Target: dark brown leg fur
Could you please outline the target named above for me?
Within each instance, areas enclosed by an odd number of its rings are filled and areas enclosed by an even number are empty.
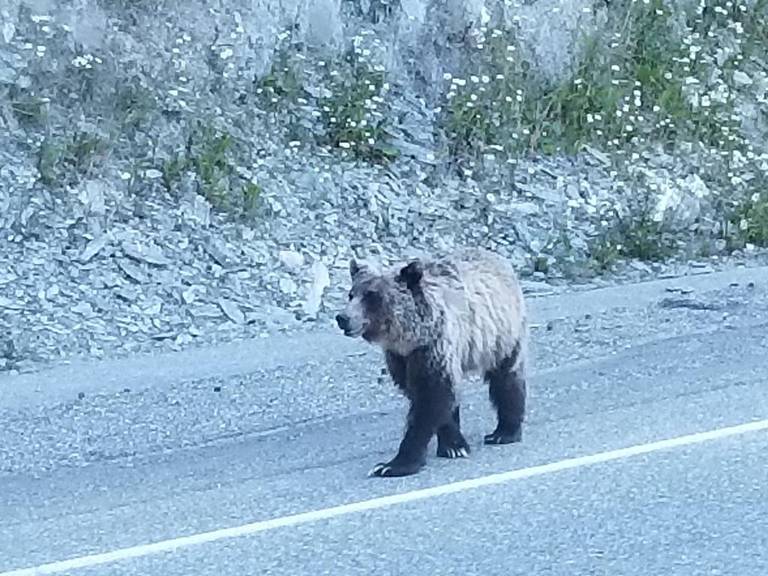
[[[491,433],[484,436],[484,444],[508,444],[522,441],[522,427],[525,415],[526,405],[526,383],[523,364],[517,362],[520,351],[519,344],[510,356],[505,359],[494,369],[487,372],[485,376],[489,386],[489,396],[497,412],[497,428]]]

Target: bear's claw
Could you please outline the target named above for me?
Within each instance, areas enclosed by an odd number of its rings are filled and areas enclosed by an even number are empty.
[[[379,463],[374,466],[368,474],[368,477],[399,477],[411,475],[417,473],[422,466],[418,464],[398,464],[393,461],[388,463]]]
[[[449,447],[445,448],[441,447],[437,452],[437,456],[440,457],[452,459],[462,458],[466,458],[469,456],[469,452],[468,448],[462,447]]]
[[[484,443],[487,445],[498,445],[522,442],[522,430],[518,428],[515,432],[509,432],[496,430],[490,434],[484,435]]]

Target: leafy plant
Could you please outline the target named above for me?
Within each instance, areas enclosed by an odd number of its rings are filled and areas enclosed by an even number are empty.
[[[163,183],[170,192],[186,172],[192,172],[196,175],[199,186],[199,192],[217,208],[241,213],[250,213],[257,208],[262,188],[239,174],[237,168],[238,146],[235,138],[228,132],[204,124],[198,126],[189,134],[184,151],[176,153],[164,161],[162,168]]]
[[[369,161],[381,161],[390,158],[394,153],[385,144],[386,128],[389,121],[386,112],[382,95],[389,89],[383,69],[377,69],[366,62],[359,59],[354,52],[349,52],[344,60],[345,67],[342,74],[334,69],[327,73],[327,96],[320,98],[318,104],[326,134],[324,142],[332,146],[351,151],[356,156]]]
[[[58,183],[75,182],[85,175],[89,174],[96,164],[105,157],[110,150],[111,144],[107,137],[95,132],[79,130],[69,137],[58,137],[46,136],[42,141],[38,150],[37,167],[42,182],[47,185],[54,185]]]
[[[756,192],[741,205],[738,208],[732,219],[735,229],[738,230],[738,236],[742,243],[749,243],[763,247],[768,246],[768,193],[764,189],[760,192]]]

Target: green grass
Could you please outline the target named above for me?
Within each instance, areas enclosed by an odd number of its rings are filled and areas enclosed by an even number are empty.
[[[397,155],[386,143],[386,129],[391,121],[386,95],[389,88],[386,71],[368,61],[359,47],[350,48],[334,60],[326,62],[306,57],[298,52],[289,37],[276,54],[270,70],[254,83],[259,108],[284,120],[288,118],[288,139],[300,141],[313,141],[364,161],[373,163],[384,162]],[[316,110],[312,121],[299,112],[303,108]]]
[[[19,124],[28,128],[39,128],[45,126],[47,115],[48,101],[44,98],[19,91],[14,91],[15,93],[10,96],[10,106],[11,110]]]
[[[346,70],[344,74],[337,73],[333,67],[327,77],[329,95],[319,99],[318,104],[326,134],[323,142],[333,147],[348,150],[357,157],[370,162],[378,162],[385,161],[396,154],[385,143],[385,132],[389,119],[385,112],[382,96],[387,87],[386,76],[383,70],[377,70],[369,64],[359,60],[354,52],[349,52],[343,60]]]
[[[489,31],[474,64],[474,72],[467,78],[450,80],[443,117],[443,127],[448,137],[451,155],[456,159],[466,156],[476,157],[489,150],[502,150],[511,156],[526,152],[557,153],[574,153],[585,143],[620,150],[631,143],[651,140],[670,146],[685,138],[695,138],[709,145],[723,145],[723,126],[734,126],[729,105],[713,103],[706,107],[694,107],[685,94],[684,79],[705,74],[700,64],[688,57],[690,49],[684,38],[679,38],[666,3],[662,0],[614,3],[606,31],[582,39],[583,49],[578,66],[565,80],[553,83],[540,77],[526,61],[513,29]],[[691,31],[693,37],[704,33],[704,23],[693,20]],[[753,40],[762,39],[762,30]]]
[[[37,166],[41,181],[47,185],[52,186],[69,182],[74,182],[87,175],[104,159],[111,149],[111,141],[101,134],[77,130],[72,135],[59,137],[47,136],[43,139],[38,150]]]
[[[208,124],[199,124],[189,134],[185,148],[164,161],[162,165],[162,179],[166,188],[172,193],[186,171],[195,173],[199,184],[199,193],[218,209],[242,215],[252,214],[258,207],[262,189],[257,184],[239,175],[236,168],[238,161],[246,151],[242,150],[243,146],[227,131],[215,128]]]
[[[768,247],[768,190],[763,187],[761,192],[754,192],[752,196],[737,208],[731,220],[732,225],[737,232],[737,238],[743,243],[749,243],[761,247]]]

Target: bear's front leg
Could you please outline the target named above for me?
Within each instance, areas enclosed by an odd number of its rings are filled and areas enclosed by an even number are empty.
[[[406,431],[400,445],[397,455],[389,462],[377,464],[368,475],[382,477],[396,477],[416,474],[425,464],[428,444],[438,427],[452,420],[452,412],[455,396],[453,382],[436,357],[427,349],[418,349],[408,356],[406,369],[407,395],[411,403],[407,421]]]

